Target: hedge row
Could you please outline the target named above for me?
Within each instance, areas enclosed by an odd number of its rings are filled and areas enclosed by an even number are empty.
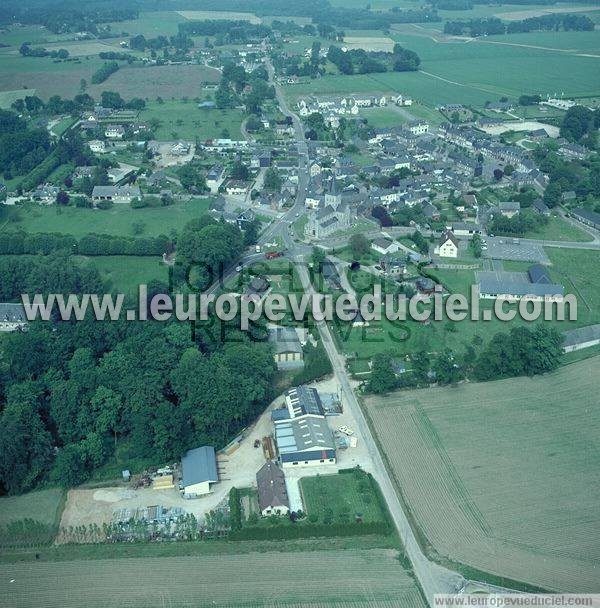
[[[53,233],[28,233],[19,231],[13,232],[0,233],[0,255],[39,254],[46,255],[61,250],[66,250],[74,254],[93,256],[117,255],[150,256],[162,255],[172,244],[167,236],[137,238],[108,235],[89,234],[79,239],[69,235]]]
[[[393,530],[387,522],[368,522],[366,523],[347,523],[317,524],[305,523],[285,524],[263,527],[264,526],[245,527],[239,530],[231,532],[229,536],[230,540],[280,540],[319,537],[337,537],[371,535],[387,535]]]

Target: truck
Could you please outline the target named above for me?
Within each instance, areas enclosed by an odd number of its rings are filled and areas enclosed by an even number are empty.
[[[280,257],[282,257],[282,252],[274,251],[268,251],[270,252],[266,252],[265,257],[267,259],[274,259]]]

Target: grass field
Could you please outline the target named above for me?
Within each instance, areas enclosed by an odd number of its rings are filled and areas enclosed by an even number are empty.
[[[186,20],[198,21],[207,20],[233,20],[248,21],[255,24],[261,23],[261,19],[254,14],[249,12],[217,11],[208,11],[190,10],[188,11],[178,11],[178,14]]]
[[[27,493],[21,496],[5,497],[0,497],[0,528],[10,523],[27,518],[35,520],[48,525],[55,525],[59,517],[63,502],[64,490],[56,488]]]
[[[155,132],[155,136],[158,140],[169,141],[175,139],[180,139],[194,140],[198,138],[202,140],[221,137],[223,130],[227,130],[232,139],[241,138],[240,128],[243,118],[242,112],[236,109],[214,110],[200,110],[192,100],[186,103],[179,101],[165,101],[164,103],[150,102],[145,110],[140,113],[140,119],[146,121],[156,119],[160,120],[160,126]],[[177,137],[173,137],[173,133],[177,134]]]
[[[117,91],[126,99],[137,97],[154,100],[159,96],[166,100],[174,98],[179,99],[186,97],[192,99],[201,95],[202,84],[206,82],[214,83],[218,82],[220,75],[217,70],[201,65],[168,65],[164,66],[125,66],[113,74],[104,82],[98,85],[89,86],[87,92],[98,99],[102,91],[108,90]]]
[[[502,577],[561,592],[600,592],[600,514],[597,508],[600,453],[596,439],[600,430],[600,410],[597,406],[597,379],[600,372],[600,357],[567,366],[550,375],[404,392],[366,399],[366,407],[396,483],[425,544],[434,555]]]
[[[556,216],[552,216],[546,225],[541,226],[539,230],[525,234],[523,238],[557,241],[586,242],[592,241],[593,237],[588,233]]]
[[[147,284],[151,281],[158,280],[167,283],[168,279],[168,270],[160,258],[136,256],[99,256],[92,258],[77,255],[77,260],[84,264],[93,264],[98,270],[102,278],[108,281],[112,292],[130,294],[137,294],[139,284]]]
[[[374,485],[374,481],[363,471],[358,470],[354,472],[331,475],[318,475],[314,477],[304,477],[300,479],[300,488],[307,515],[316,515],[321,523],[329,516],[333,522],[338,522],[343,517],[352,522],[357,515],[365,522],[385,522],[387,517],[379,495]]]
[[[536,48],[524,38],[521,47],[503,43],[505,36],[492,41],[480,40],[471,43],[459,42],[439,42],[414,26],[404,26],[402,33],[396,32],[391,35],[395,41],[418,53],[422,61],[419,72],[390,73],[347,76],[331,76],[287,87],[287,93],[292,98],[311,93],[346,93],[370,91],[388,93],[402,93],[432,107],[445,103],[462,103],[482,107],[486,101],[492,101],[504,96],[515,99],[524,92],[554,93],[558,81],[566,96],[594,96],[600,89],[600,80],[597,76],[599,57],[583,56],[600,45],[600,31],[583,33],[580,39],[574,39],[576,32],[551,33],[559,41],[563,34],[568,34],[563,44],[570,48],[577,42],[576,48],[586,51],[581,54]]]
[[[187,203],[179,203],[168,207],[133,209],[128,205],[115,205],[109,210],[99,210],[75,208],[71,207],[61,208],[55,206],[47,207],[36,205],[31,205],[19,210],[20,221],[3,226],[4,230],[10,229],[23,230],[30,232],[53,232],[69,234],[79,237],[89,233],[110,234],[124,236],[134,236],[133,225],[139,222],[144,223],[144,231],[140,236],[156,236],[160,234],[170,235],[171,231],[179,231],[189,220],[201,216],[208,210],[209,199],[194,199]]]
[[[89,84],[92,75],[104,62],[97,57],[93,58],[85,58],[80,61],[54,63],[53,59],[46,57],[23,57],[19,55],[13,55],[1,54],[0,59],[0,91],[15,91],[19,89],[35,89],[37,95],[46,100],[53,95],[60,95],[65,98],[71,98],[80,92],[80,82],[83,77]]]
[[[5,606],[37,607],[41,605],[67,608],[84,605],[93,608],[165,606],[181,607],[220,606],[259,606],[330,607],[370,606],[374,608],[419,608],[425,605],[413,580],[403,569],[396,557],[397,551],[376,549],[364,551],[335,551],[299,552],[287,557],[278,551],[240,555],[209,556],[110,560],[97,560],[92,563],[83,561],[5,564],[0,566],[0,576],[6,581],[14,579],[14,583],[0,586],[0,603]],[[108,582],[126,580],[127,584],[114,585]],[[168,573],[167,577],[157,576],[157,572]]]
[[[18,99],[22,99],[28,95],[35,95],[35,89],[26,91],[22,90],[12,91],[6,91],[0,92],[0,109],[10,109],[12,103]]]
[[[152,12],[139,12],[138,19],[111,23],[110,25],[113,32],[124,32],[131,36],[142,34],[149,38],[156,37],[160,35],[164,35],[168,36],[177,34],[178,30],[178,23],[184,22],[185,18],[175,11],[156,11]]]

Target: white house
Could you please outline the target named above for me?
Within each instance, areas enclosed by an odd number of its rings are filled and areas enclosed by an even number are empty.
[[[429,127],[428,123],[422,122],[417,122],[408,124],[408,130],[414,135],[419,135],[427,133],[429,131]]]
[[[447,257],[456,258],[458,255],[458,241],[455,236],[452,232],[447,230],[442,233],[438,245],[434,252],[441,257]]]
[[[287,515],[290,510],[290,504],[287,492],[284,473],[274,461],[268,461],[263,466],[256,474],[256,478],[258,494],[259,508],[263,516],[280,515]]]
[[[509,201],[505,202],[500,202],[498,206],[500,212],[504,217],[511,218],[516,215],[520,212],[520,203],[516,201]]]
[[[247,183],[243,181],[239,180],[230,180],[226,186],[226,193],[231,196],[245,196],[247,193],[249,187]]]
[[[88,145],[91,151],[95,153],[105,153],[106,151],[106,146],[104,141],[100,140],[92,140],[88,142]]]
[[[182,457],[181,464],[181,480],[180,487],[184,497],[189,499],[208,494],[211,492],[211,484],[219,482],[217,467],[216,454],[213,446],[203,446],[198,448],[190,450]]]
[[[122,139],[125,134],[125,128],[121,125],[110,125],[110,124],[105,127],[105,131],[104,133],[106,138],[113,139]]]
[[[0,303],[0,332],[10,332],[26,328],[27,324],[27,319],[22,304],[12,303]]]

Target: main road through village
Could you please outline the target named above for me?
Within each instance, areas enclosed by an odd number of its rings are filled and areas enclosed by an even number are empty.
[[[433,605],[433,595],[440,593],[459,593],[466,588],[469,582],[463,576],[428,559],[418,542],[396,491],[393,483],[350,382],[343,355],[339,353],[326,321],[316,321],[316,326],[332,366],[335,377],[341,388],[344,406],[349,408],[358,423],[372,462],[374,476],[381,488],[391,515],[420,585],[429,604]],[[258,243],[263,244],[276,237],[281,238],[287,250],[286,257],[296,264],[296,268],[305,293],[311,296],[315,293],[306,265],[306,259],[311,249],[294,241],[290,232],[291,223],[306,212],[304,203],[308,185],[308,148],[302,124],[298,116],[289,107],[280,87],[276,81],[272,64],[268,59],[266,63],[270,82],[274,85],[281,112],[292,119],[299,156],[299,172],[297,198],[292,208],[271,223],[261,235]],[[234,266],[226,271],[222,281],[211,286],[206,292],[213,293],[238,272]],[[250,253],[242,257],[241,263],[250,263],[264,257],[260,254]],[[510,592],[508,590],[477,582],[477,587],[494,592]]]

